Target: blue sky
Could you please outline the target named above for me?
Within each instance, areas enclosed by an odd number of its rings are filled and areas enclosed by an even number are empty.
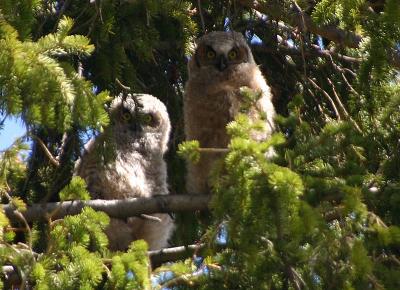
[[[22,124],[21,120],[20,120],[13,118],[7,118],[2,129],[0,129],[0,150],[3,150],[10,146],[15,140],[17,138],[25,134],[25,129]]]

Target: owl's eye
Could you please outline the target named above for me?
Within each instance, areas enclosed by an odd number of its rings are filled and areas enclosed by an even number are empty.
[[[122,119],[126,122],[130,121],[132,117],[130,113],[128,112],[123,112],[122,115]]]
[[[210,50],[208,51],[207,51],[206,55],[208,59],[214,59],[216,55],[214,51]]]
[[[150,126],[154,126],[157,125],[156,118],[151,114],[140,114],[139,118],[140,118],[141,123],[144,125]]]
[[[235,50],[231,50],[230,52],[229,50],[228,56],[229,60],[234,60],[236,59],[238,55],[236,51]]]
[[[144,114],[142,117],[142,119],[143,123],[148,124],[150,124],[152,121],[153,120],[153,116],[150,114]]]

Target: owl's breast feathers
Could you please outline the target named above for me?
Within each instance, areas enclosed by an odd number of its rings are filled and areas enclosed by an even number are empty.
[[[168,194],[165,181],[166,177],[166,167],[165,163],[162,159],[152,160],[144,160],[138,152],[126,153],[117,155],[114,161],[109,161],[103,166],[96,155],[90,153],[82,157],[82,160],[75,173],[86,180],[88,190],[91,194],[92,198],[97,199],[118,199],[134,197],[148,197],[155,194]],[[156,169],[165,168],[162,174],[152,172]],[[159,192],[155,192],[156,188]]]
[[[254,64],[244,63],[224,73],[206,76],[201,76],[202,72],[201,70],[187,82],[184,101],[185,111],[185,130],[187,140],[199,140],[201,147],[226,147],[229,141],[229,137],[226,132],[226,125],[233,120],[235,116],[239,111],[241,99],[240,88],[245,86],[258,92],[262,92],[262,96],[257,105],[259,109],[265,112],[272,117],[274,113],[271,100],[270,90],[258,67]]]

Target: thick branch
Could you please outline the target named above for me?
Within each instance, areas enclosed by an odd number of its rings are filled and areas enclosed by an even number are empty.
[[[290,25],[298,27],[299,30],[308,31],[314,34],[319,35],[336,43],[343,46],[353,48],[358,48],[362,38],[361,36],[353,32],[344,30],[332,25],[318,25],[312,21],[311,16],[298,10],[294,4],[289,10],[282,5],[282,1],[276,0],[265,1],[243,0],[237,1],[243,6],[252,9],[254,9],[270,17],[275,20],[280,20],[287,21]],[[400,53],[392,49],[388,51],[388,57],[391,64],[396,68],[400,69]]]
[[[74,215],[80,213],[85,206],[89,206],[96,210],[105,212],[111,217],[124,219],[133,216],[138,216],[142,214],[165,213],[180,211],[189,211],[204,210],[208,208],[208,204],[210,199],[210,195],[168,195],[166,196],[156,196],[149,198],[134,198],[118,200],[102,200],[80,201],[71,201],[51,203],[41,204],[35,204],[29,207],[26,211],[22,213],[25,218],[28,222],[36,220],[45,219],[51,215],[52,219],[60,219],[67,215]],[[14,207],[5,204],[4,209],[5,213],[10,220],[18,220],[17,216],[14,212]]]
[[[242,5],[249,8],[255,9],[262,13],[267,15],[276,20],[284,20],[283,17],[288,21],[290,25],[295,26],[299,28],[321,36],[334,42],[348,47],[357,48],[362,38],[357,34],[344,30],[340,29],[335,26],[319,26],[314,23],[309,15],[297,10],[295,6],[288,11],[282,6],[281,1],[276,0],[266,1],[240,0],[239,1]]]

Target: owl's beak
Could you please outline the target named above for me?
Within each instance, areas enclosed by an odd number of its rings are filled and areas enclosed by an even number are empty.
[[[219,59],[216,65],[218,70],[221,72],[225,70],[226,69],[228,65],[227,64],[227,59],[222,54]]]

